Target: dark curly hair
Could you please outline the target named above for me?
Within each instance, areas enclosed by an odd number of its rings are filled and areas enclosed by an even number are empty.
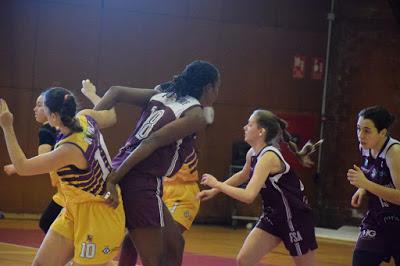
[[[161,91],[165,92],[170,93],[169,96],[174,95],[179,99],[188,95],[198,99],[202,96],[204,87],[209,84],[215,85],[219,78],[219,72],[217,68],[208,62],[200,60],[197,60],[187,65],[181,74],[174,76],[172,81],[167,82],[161,85]]]

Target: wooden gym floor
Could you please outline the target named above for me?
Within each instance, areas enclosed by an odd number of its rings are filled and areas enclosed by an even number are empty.
[[[184,234],[186,240],[184,266],[197,266],[203,260],[202,266],[221,265],[235,265],[234,259],[249,231],[245,229],[233,229],[229,227],[216,226],[194,225],[191,230]],[[22,220],[4,219],[0,221],[0,266],[21,266],[30,265],[43,235],[39,230],[37,226],[37,220]],[[319,248],[317,249],[316,260],[318,266],[350,266],[354,242],[350,241],[344,241],[325,238],[318,238],[318,242]],[[262,259],[261,265],[267,265],[272,266],[283,265],[285,266],[294,265],[284,246],[281,244],[269,254]],[[386,265],[395,265],[393,264],[383,264]]]

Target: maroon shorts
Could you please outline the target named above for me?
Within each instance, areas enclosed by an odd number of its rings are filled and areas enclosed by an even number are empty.
[[[314,250],[318,247],[315,236],[315,228],[311,211],[291,211],[292,218],[288,220],[286,213],[277,211],[269,208],[270,211],[264,212],[258,221],[256,227],[265,231],[281,239],[291,256],[300,256],[306,254],[309,250]]]
[[[121,186],[122,198],[124,203],[124,207],[126,219],[126,227],[129,229],[141,228],[146,227],[164,227],[164,218],[163,208],[165,208],[162,199],[162,182],[160,178],[157,178],[155,184],[156,184],[154,188],[136,189],[132,186],[128,188]],[[134,181],[140,182],[141,177]]]
[[[356,244],[356,250],[368,251],[381,254],[389,259],[392,256],[399,256],[400,252],[400,228],[399,223],[395,224],[387,224],[385,227],[381,226],[361,225],[359,237]]]

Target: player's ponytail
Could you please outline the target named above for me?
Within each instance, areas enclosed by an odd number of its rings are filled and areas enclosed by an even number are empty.
[[[276,116],[275,116],[280,126],[282,136],[282,140],[287,144],[290,151],[297,155],[299,155],[299,150],[297,145],[293,140],[292,136],[288,130],[287,129],[287,125],[288,125],[286,121]]]
[[[257,110],[253,113],[256,117],[256,120],[259,127],[266,129],[265,142],[270,145],[273,145],[277,143],[282,139],[288,146],[289,150],[297,156],[300,160],[309,155],[313,151],[313,147],[311,143],[307,145],[300,152],[297,144],[293,141],[293,137],[287,129],[288,123],[284,120],[280,118],[270,111],[266,110]]]

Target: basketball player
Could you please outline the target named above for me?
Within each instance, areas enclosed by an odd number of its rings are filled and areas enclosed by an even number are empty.
[[[34,112],[35,118],[38,123],[42,124],[39,130],[38,136],[39,138],[38,155],[49,152],[53,149],[56,142],[57,137],[57,133],[56,129],[49,124],[46,116],[44,112],[43,95],[42,93],[36,100],[36,104],[34,108]],[[47,233],[51,225],[57,217],[62,209],[65,205],[64,195],[62,194],[60,182],[56,176],[50,174],[50,178],[52,186],[57,188],[57,192],[53,196],[49,204],[42,214],[39,222],[39,226],[44,233]],[[3,167],[7,175],[11,175],[16,173],[15,167],[12,165],[7,165]]]
[[[310,266],[315,265],[314,256],[314,251],[317,247],[311,209],[308,204],[304,191],[304,186],[298,177],[293,171],[280,152],[278,144],[282,137],[292,151],[298,153],[291,142],[291,135],[286,131],[287,123],[268,110],[256,110],[250,117],[246,126],[244,126],[245,140],[251,147],[246,156],[246,161],[243,169],[224,182],[220,182],[210,174],[204,174],[200,183],[213,188],[199,192],[199,199],[204,200],[210,199],[218,193],[222,192],[233,198],[246,203],[252,203],[260,192],[263,202],[263,212],[256,225],[246,239],[237,257],[237,265],[254,265],[282,241],[290,253],[296,265]],[[316,148],[311,144],[298,154],[305,157]],[[235,187],[248,181],[248,185],[244,188]]]
[[[181,265],[184,243],[183,238],[170,213],[162,201],[162,176],[173,176],[181,167],[193,150],[194,134],[205,127],[206,123],[201,106],[211,106],[217,96],[220,82],[218,70],[208,62],[202,61],[194,61],[188,65],[180,75],[175,76],[171,84],[162,94],[156,90],[136,89],[117,86],[110,89],[95,108],[97,110],[109,109],[119,102],[123,102],[141,106],[143,111],[134,131],[113,161],[113,171],[107,181],[107,189],[111,195],[108,201],[111,206],[116,207],[119,202],[115,192],[115,186],[119,183],[121,187],[130,239],[131,237],[144,265],[161,265],[164,257],[166,265]],[[124,257],[125,252],[123,248],[120,257]]]
[[[353,256],[353,266],[378,266],[384,261],[389,261],[392,256],[397,266],[400,265],[400,153],[400,142],[390,137],[389,133],[389,129],[394,120],[394,116],[389,113],[384,107],[378,106],[373,106],[361,110],[358,115],[357,128],[357,134],[359,146],[363,161],[361,166],[354,165],[353,168],[348,170],[347,177],[350,183],[358,188],[351,200],[352,207],[359,207],[366,195],[368,199],[368,210],[364,217],[360,226],[360,233]]]
[[[18,175],[36,175],[50,172],[61,181],[61,189],[65,197],[65,208],[50,227],[33,261],[33,265],[64,265],[72,259],[75,265],[107,265],[113,258],[118,250],[124,234],[125,218],[122,204],[115,209],[111,208],[105,204],[104,197],[107,198],[105,179],[111,170],[111,163],[99,128],[110,126],[116,122],[116,116],[114,110],[99,112],[91,110],[83,110],[76,116],[76,103],[72,93],[63,88],[50,88],[44,94],[44,110],[50,125],[59,128],[60,136],[52,151],[27,159],[17,141],[13,127],[13,115],[9,112],[6,102],[1,98],[0,103],[0,126],[2,127],[9,155]],[[120,195],[118,187],[116,196]]]

